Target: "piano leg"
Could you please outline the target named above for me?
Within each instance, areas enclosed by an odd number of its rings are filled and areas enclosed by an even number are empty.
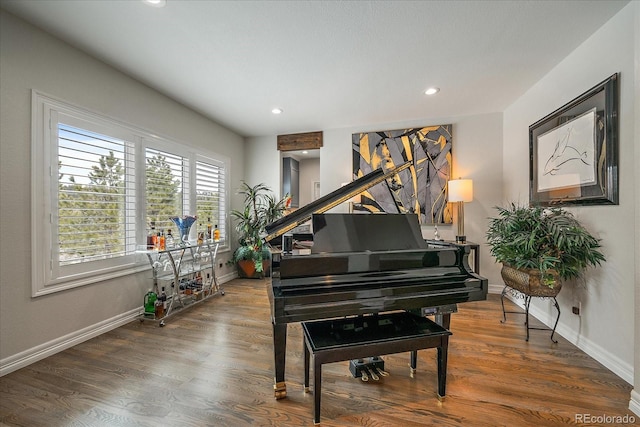
[[[450,312],[445,314],[436,314],[434,319],[437,324],[445,328],[446,329],[450,329],[450,322],[451,316]]]
[[[286,345],[287,329],[287,324],[277,324],[273,323],[273,330],[274,352],[275,372],[274,398],[281,399],[286,397],[285,368]]]
[[[441,346],[437,348],[438,381],[438,392],[437,394],[440,401],[444,400],[446,391],[446,377],[447,369],[448,347],[449,336],[443,336],[442,339]]]

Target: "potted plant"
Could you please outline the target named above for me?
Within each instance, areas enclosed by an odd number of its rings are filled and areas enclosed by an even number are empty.
[[[563,280],[579,277],[586,267],[599,265],[606,259],[600,251],[600,242],[583,227],[570,212],[558,207],[545,208],[537,206],[531,207],[516,206],[513,202],[509,207],[496,207],[499,215],[495,218],[490,218],[488,230],[486,234],[491,253],[497,261],[503,263],[502,276],[507,285],[528,295],[537,296],[555,296],[559,291]]]
[[[240,210],[232,210],[231,215],[236,221],[235,229],[238,236],[239,246],[234,253],[233,260],[238,267],[238,274],[242,277],[263,277],[268,271],[270,256],[270,252],[262,240],[265,226],[279,218],[284,214],[290,199],[288,195],[279,200],[274,196],[269,187],[262,183],[252,186],[243,181],[238,193],[244,196],[244,208]]]

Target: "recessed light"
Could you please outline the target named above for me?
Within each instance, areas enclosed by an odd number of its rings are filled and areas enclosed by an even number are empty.
[[[165,6],[166,4],[166,0],[143,0],[143,2],[151,6],[160,8]]]
[[[302,150],[302,154],[308,154],[308,151],[304,150],[303,152]]]
[[[272,113],[278,115],[276,114],[281,114],[283,111],[283,109],[279,108],[275,108],[271,110]]]
[[[435,87],[429,87],[425,92],[426,95],[433,95],[439,92],[440,90],[439,88]]]

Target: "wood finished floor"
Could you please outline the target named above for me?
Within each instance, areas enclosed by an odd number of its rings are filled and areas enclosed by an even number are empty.
[[[225,285],[226,295],[213,298],[169,320],[163,329],[150,322],[133,322],[0,378],[0,422],[9,426],[297,426],[312,425],[313,394],[303,392],[302,334],[299,323],[289,327],[287,361],[287,399],[276,401],[273,397],[272,343],[268,303],[264,280],[235,280]],[[446,400],[440,403],[436,397],[435,349],[420,351],[417,377],[409,378],[409,353],[385,356],[386,369],[392,374],[378,382],[365,383],[350,376],[346,362],[324,365],[323,372],[321,426],[544,426],[577,425],[575,414],[622,416],[633,415],[628,409],[631,386],[562,338],[555,345],[550,342],[548,332],[533,331],[529,343],[525,342],[522,316],[511,315],[507,324],[501,324],[499,297],[491,294],[488,301],[460,304],[458,313],[452,317]]]

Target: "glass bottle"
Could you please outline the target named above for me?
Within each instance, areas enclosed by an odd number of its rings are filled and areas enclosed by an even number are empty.
[[[220,229],[219,231],[218,226],[216,223],[213,233],[213,239],[216,243],[217,242],[220,240]]]
[[[156,246],[156,237],[155,226],[155,222],[152,221],[150,224],[150,231],[147,237],[147,249],[150,250],[154,250]]]
[[[164,234],[164,230],[162,230],[160,234],[160,240],[159,249],[161,250],[165,250],[166,248],[166,239]]]
[[[168,305],[166,292],[164,287],[162,287],[160,296],[158,298],[161,302],[162,303],[165,310],[167,309],[167,305]]]
[[[156,300],[154,310],[155,308],[155,317],[156,319],[160,319],[165,316],[164,315],[165,311],[163,303],[159,300]]]
[[[155,316],[155,303],[157,299],[157,295],[152,289],[148,289],[150,290],[145,294],[144,301],[144,305],[145,313],[150,314],[154,314]]]
[[[212,230],[212,226],[210,218],[207,218],[207,227],[206,238],[207,240],[211,240],[213,237]]]
[[[168,228],[167,233],[167,234],[165,238],[165,244],[167,248],[173,248],[175,244],[175,242],[174,238],[172,234],[172,230]]]

